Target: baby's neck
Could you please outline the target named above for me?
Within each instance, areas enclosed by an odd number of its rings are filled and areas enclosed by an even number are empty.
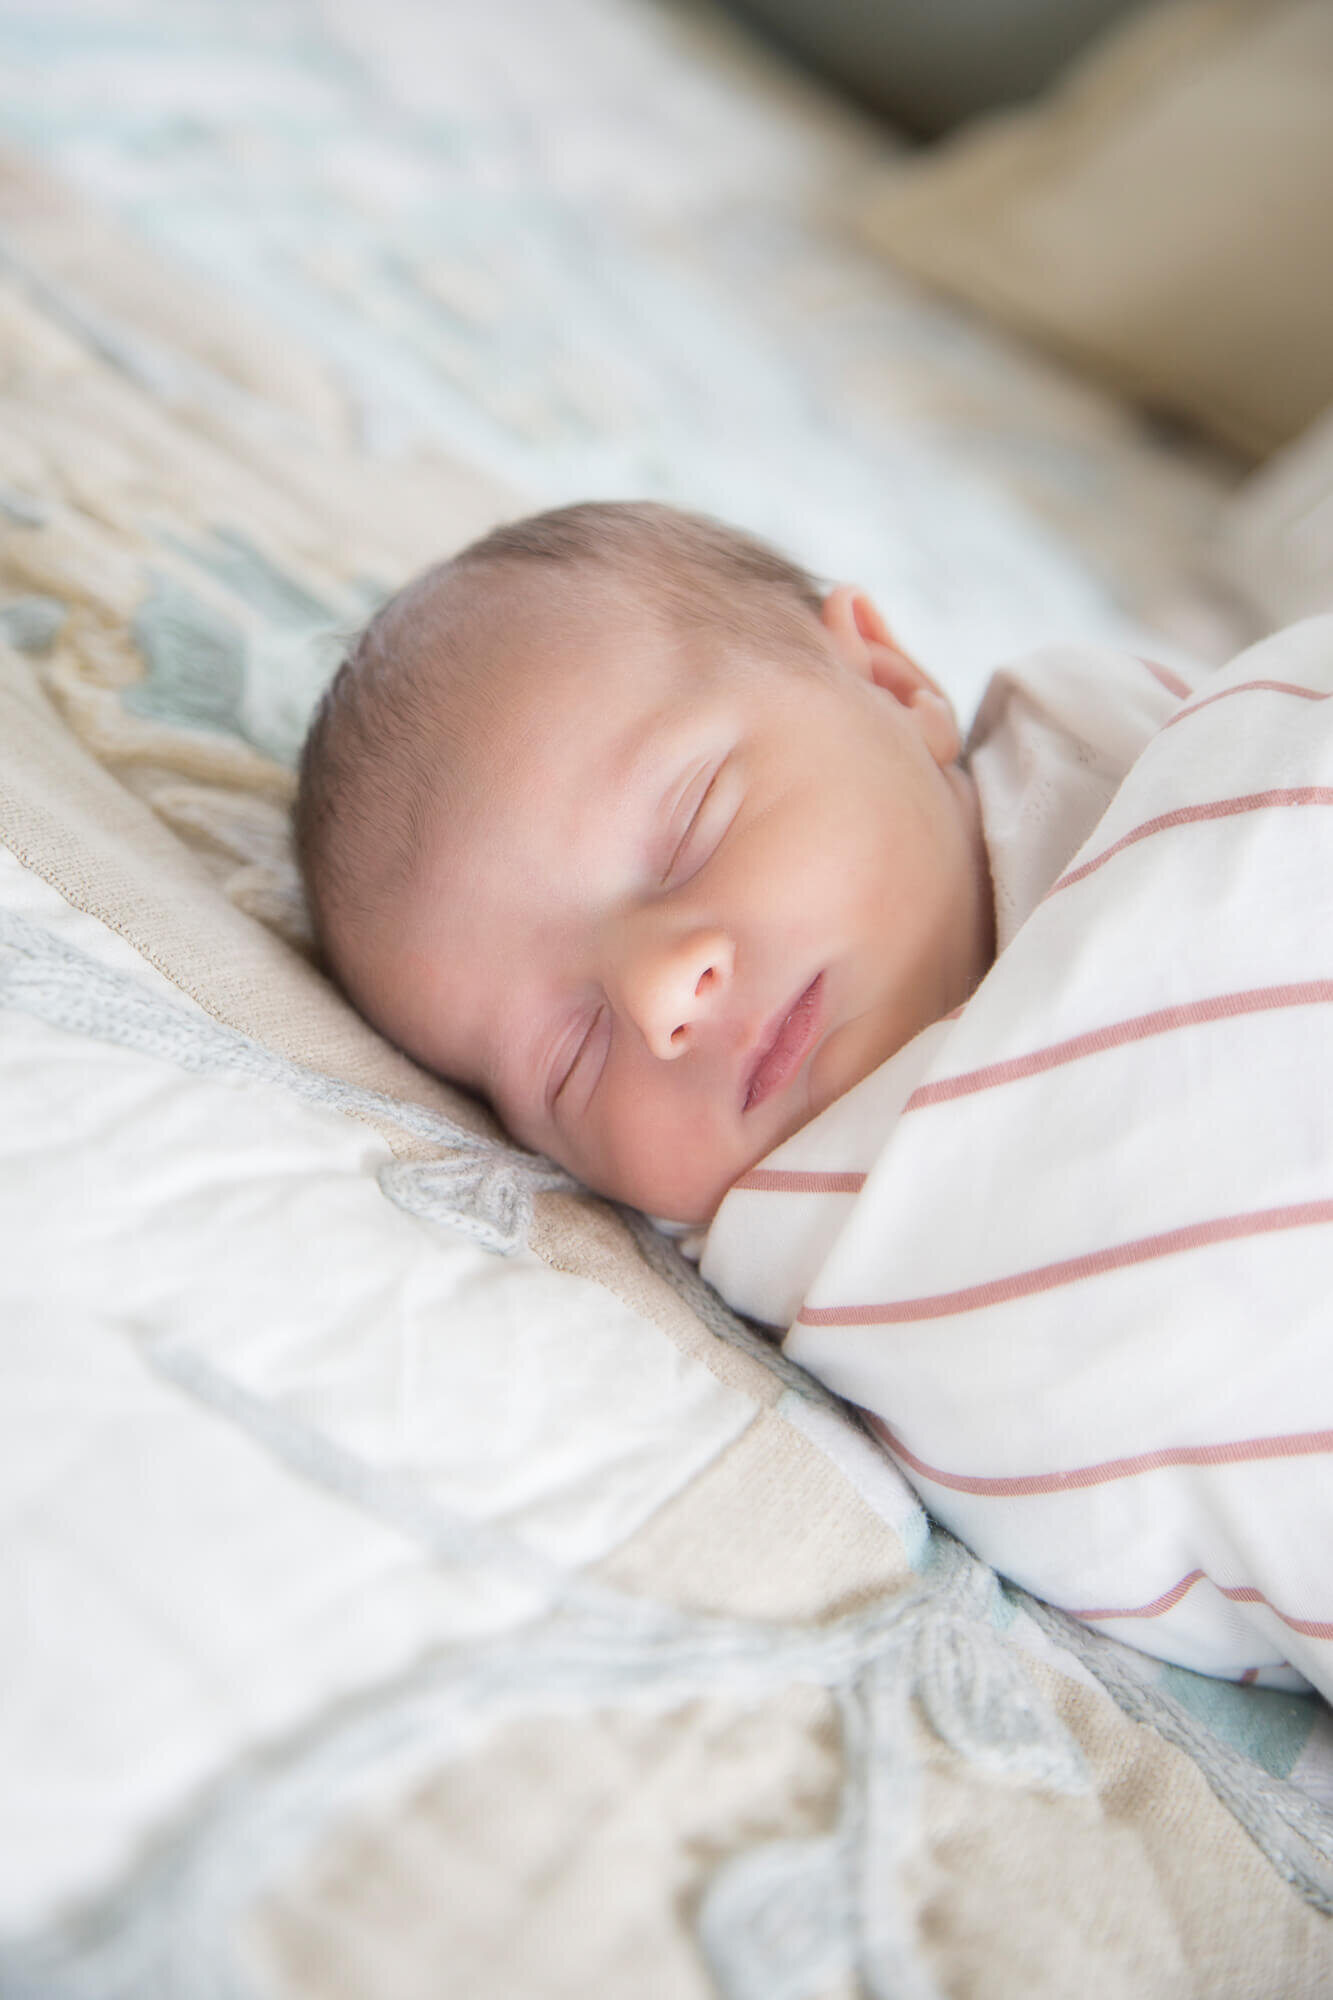
[[[948,1011],[964,1002],[980,984],[997,956],[994,892],[978,792],[970,773],[961,764],[954,764],[944,775],[955,788],[972,863],[970,874],[972,893],[965,923],[959,928],[960,948],[954,983],[958,990]]]

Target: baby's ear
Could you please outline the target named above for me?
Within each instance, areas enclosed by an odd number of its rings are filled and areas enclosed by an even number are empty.
[[[825,598],[820,617],[841,659],[863,677],[872,681],[911,712],[935,761],[943,767],[957,760],[961,747],[961,736],[951,703],[937,683],[898,644],[870,596],[850,585],[837,585]]]

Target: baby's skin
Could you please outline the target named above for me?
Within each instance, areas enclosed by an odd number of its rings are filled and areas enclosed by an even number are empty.
[[[487,675],[485,709],[437,825],[426,825],[417,866],[355,937],[341,974],[364,1013],[422,1063],[483,1093],[518,1139],[560,1161],[594,1189],[672,1221],[703,1223],[745,1170],[973,991],[993,958],[993,906],[977,803],[949,700],[897,644],[868,596],[840,585],[809,618],[814,642],[796,662],[733,634],[683,636],[600,593],[548,620],[532,591],[507,610],[505,641]]]

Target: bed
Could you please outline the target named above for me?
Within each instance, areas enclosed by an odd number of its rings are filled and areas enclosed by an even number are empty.
[[[1314,602],[1322,572],[1285,531],[1323,505],[1318,436],[1257,474],[1230,448],[1172,428],[926,286],[854,227],[898,172],[900,144],[705,9],[607,0],[488,7],[70,0],[7,8],[0,29],[0,1369],[0,1658],[0,1991],[30,2000],[558,2000],[845,2000],[865,1996],[1316,1996],[1333,1978],[1333,1722],[1318,1700],[1168,1668],[1026,1599],[927,1519],[855,1417],[718,1301],[668,1241],[513,1148],[480,1107],[415,1068],[361,1023],[315,968],[286,829],[296,745],[341,643],[397,579],[508,514],[582,494],[652,494],[736,517],[828,575],[855,574],[968,707],[997,658],[1061,633],[1208,663]]]

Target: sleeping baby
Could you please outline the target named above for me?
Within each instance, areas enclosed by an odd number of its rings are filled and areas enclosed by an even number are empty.
[[[657,505],[588,504],[505,526],[405,587],[375,615],[319,705],[303,753],[296,834],[312,915],[328,966],[364,1015],[417,1060],[487,1097],[514,1134],[600,1191],[697,1233],[704,1272],[737,1308],[784,1329],[786,1350],[860,1407],[932,1511],[1003,1573],[1090,1623],[1178,1663],[1229,1676],[1332,1689],[1333,1371],[1325,1330],[1333,1273],[1333,1056],[1327,1053],[1333,860],[1333,620],[1312,620],[1246,654],[1196,695],[1174,671],[1099,647],[1048,647],[995,675],[964,751],[950,702],[856,588],[830,589],[741,532]]]

